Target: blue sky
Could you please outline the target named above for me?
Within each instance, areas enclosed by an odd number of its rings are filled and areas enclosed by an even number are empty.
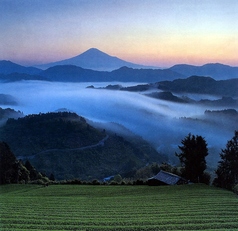
[[[180,63],[186,63],[200,65],[211,62],[219,62],[238,67],[238,19],[237,15],[238,9],[238,0],[125,0],[0,0],[0,60],[9,60],[24,65],[41,64],[73,57],[92,47],[97,48],[109,54],[131,62],[165,67]]]

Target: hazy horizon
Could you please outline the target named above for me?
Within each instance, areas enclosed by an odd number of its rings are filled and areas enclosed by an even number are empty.
[[[165,69],[170,68],[176,65],[190,65],[198,67],[209,64],[220,64],[227,65],[233,67],[238,67],[238,66],[226,64],[227,63],[222,63],[214,62],[197,64],[185,63],[174,63],[173,65],[169,66],[147,66],[146,64],[140,63],[141,64],[131,62],[127,60],[124,60],[119,57],[113,56],[109,54],[106,53],[106,54],[110,56],[115,57],[122,60],[126,62],[129,62],[136,65],[140,65],[142,66],[137,68],[142,68],[143,65],[146,68],[154,69],[152,68],[161,69]],[[15,64],[27,67],[36,67],[43,70],[47,69],[48,68],[44,68],[44,66],[51,63],[55,63],[69,59],[77,57],[91,49],[96,49],[104,53],[105,53],[105,52],[97,48],[89,48],[89,49],[84,51],[76,56],[63,58],[62,60],[56,60],[52,62],[39,64],[28,65],[22,64],[18,62],[14,62],[11,60],[0,60],[1,61],[9,61],[15,63]],[[107,69],[97,69],[99,71],[111,71],[116,69],[109,69],[105,68]],[[84,68],[87,69],[94,69],[96,68]],[[78,66],[80,65],[75,65]],[[115,68],[118,69],[120,68]],[[58,65],[57,63],[56,65]],[[74,65],[73,63],[72,65]]]
[[[108,54],[133,63],[152,66],[167,67],[182,63],[200,66],[206,63],[221,63],[233,66],[238,66],[237,54],[238,50],[238,19],[237,15],[238,5],[237,0],[220,0],[216,1],[208,0],[197,1],[193,0],[175,1],[176,0],[161,1],[157,0],[153,1],[147,0],[113,1],[105,0],[101,1],[91,0],[53,0],[49,1],[43,0],[26,0],[22,1],[14,0],[1,0],[0,5],[0,16],[1,20],[0,29],[0,60],[8,60],[26,66],[38,65],[58,61],[76,56],[93,47],[97,48]]]

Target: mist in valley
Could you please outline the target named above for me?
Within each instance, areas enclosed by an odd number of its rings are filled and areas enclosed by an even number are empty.
[[[209,150],[209,155],[207,159],[209,167],[216,167],[221,148],[225,148],[227,141],[231,139],[237,126],[234,122],[232,123],[228,120],[221,120],[215,118],[208,121],[203,119],[205,110],[219,110],[223,108],[211,108],[193,104],[174,103],[167,101],[151,98],[141,93],[87,88],[91,83],[65,83],[37,81],[21,81],[23,82],[5,83],[1,83],[1,88],[0,93],[10,95],[15,98],[17,105],[0,105],[3,109],[9,107],[23,112],[25,115],[52,112],[59,110],[67,110],[75,112],[79,115],[84,117],[93,123],[119,134],[133,133],[140,136],[144,139],[152,144],[160,153],[166,157],[169,163],[173,164],[178,161],[175,152],[179,152],[178,147],[181,143],[181,140],[190,133],[196,135],[200,135],[204,137],[208,144]],[[104,87],[111,83],[93,83],[94,87]],[[136,83],[118,83],[123,86],[136,85]],[[193,95],[197,98],[209,98],[206,96]],[[208,96],[213,99],[217,97],[212,96]]]

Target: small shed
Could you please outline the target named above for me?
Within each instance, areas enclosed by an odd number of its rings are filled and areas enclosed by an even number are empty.
[[[148,185],[152,186],[163,185],[175,185],[188,184],[188,180],[185,179],[177,175],[161,170],[160,171],[157,175],[148,179]]]

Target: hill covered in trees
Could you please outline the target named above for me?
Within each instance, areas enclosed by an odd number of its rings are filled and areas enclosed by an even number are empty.
[[[20,160],[18,160],[12,152],[10,148],[7,143],[3,142],[0,142],[0,185],[2,184],[17,183],[29,183],[27,182],[45,183],[49,181],[49,179],[36,170],[30,163],[28,160],[25,164]]]
[[[99,179],[116,174],[120,174],[125,176],[129,176],[131,171],[134,171],[140,167],[151,161],[157,161],[161,160],[161,156],[143,140],[136,140],[130,142],[115,134],[108,133],[104,130],[99,130],[88,124],[84,118],[74,113],[66,112],[59,112],[57,113],[52,113],[33,115],[29,115],[25,117],[16,119],[8,119],[6,125],[0,128],[0,140],[4,141],[8,143],[16,157],[24,161],[29,160],[35,168],[44,173],[48,176],[53,173],[56,179],[66,179],[79,178],[84,180]]]
[[[13,110],[14,109],[8,108],[4,109],[0,107],[0,125],[4,124],[7,120],[9,118],[17,118],[22,117],[24,116],[22,112]],[[0,95],[0,101],[1,99],[1,93]]]
[[[143,92],[151,90],[156,91],[161,91],[176,93],[184,93],[203,94],[214,95],[222,97],[237,97],[238,95],[237,91],[238,83],[238,78],[223,80],[216,80],[210,77],[198,76],[192,76],[185,79],[179,78],[171,81],[167,80],[168,81],[162,81],[154,83],[146,84],[134,85],[136,86],[123,87],[120,85],[109,85],[103,89],[114,90],[119,90],[135,92]],[[171,95],[167,96],[162,95],[161,99],[166,99],[170,100]],[[94,88],[94,86],[89,86],[90,88]]]
[[[175,92],[186,92],[190,93],[207,94],[211,94],[221,96],[232,97],[236,97],[238,96],[237,89],[238,83],[238,79],[221,80],[217,81],[214,79],[209,77],[197,76],[192,76],[186,79],[178,79],[171,81],[163,81],[158,83],[158,89]]]

